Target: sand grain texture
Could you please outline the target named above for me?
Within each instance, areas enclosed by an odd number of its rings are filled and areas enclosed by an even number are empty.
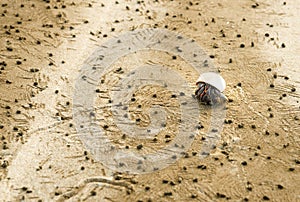
[[[262,1],[178,1],[78,1],[50,1],[18,0],[14,1],[2,0],[0,7],[0,95],[0,195],[1,201],[199,201],[300,201],[300,111],[299,96],[300,86],[299,77],[300,27],[298,17],[300,1],[285,2],[272,0]],[[196,41],[212,59],[227,83],[225,93],[228,98],[225,123],[219,143],[207,158],[199,159],[197,152],[201,149],[202,139],[209,122],[202,116],[204,128],[199,130],[194,142],[186,156],[163,170],[141,175],[121,174],[108,169],[99,162],[96,162],[78,138],[72,117],[73,97],[75,82],[85,61],[101,44],[122,33],[137,29],[151,27],[173,30]],[[160,57],[165,63],[172,64],[173,60],[167,61],[166,55],[148,51],[144,56]],[[140,94],[141,103],[152,103],[146,91]],[[121,133],[111,137],[117,144],[123,145]],[[176,102],[161,100],[162,105],[178,106]],[[200,75],[186,74],[191,83]],[[130,65],[130,56],[117,64]],[[132,148],[138,146],[137,142],[128,140],[127,144]],[[188,67],[179,57],[178,64]],[[158,143],[164,144],[164,134]],[[175,124],[172,118],[169,125]]]

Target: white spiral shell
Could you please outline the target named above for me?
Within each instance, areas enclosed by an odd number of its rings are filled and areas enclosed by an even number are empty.
[[[209,84],[215,87],[221,92],[223,92],[224,91],[226,87],[226,83],[222,76],[216,73],[212,72],[206,72],[202,74],[201,74],[198,79],[197,78],[196,84],[200,82],[204,82]]]

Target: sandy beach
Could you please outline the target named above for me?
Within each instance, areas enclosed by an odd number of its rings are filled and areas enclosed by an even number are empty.
[[[300,23],[299,19],[300,1],[209,0],[199,1],[161,0],[139,1],[121,0],[117,1],[43,0],[0,0],[0,139],[0,201],[279,201],[300,201],[300,72],[299,68],[300,54]],[[215,71],[225,79],[227,86],[224,92],[228,99],[225,107],[221,110],[195,104],[192,95],[196,88],[195,82],[199,75],[199,71]],[[171,155],[170,162],[164,159],[164,155]],[[218,129],[213,128],[215,123],[219,124]],[[123,109],[128,112],[123,118]],[[147,135],[139,137],[138,132]],[[86,107],[90,103],[93,109]],[[110,150],[102,154],[101,150]],[[155,156],[156,151],[163,152]],[[173,150],[179,155],[172,155]],[[149,158],[142,158],[149,153]],[[123,172],[130,167],[130,172]],[[142,88],[134,88],[142,84]],[[129,103],[125,108],[126,99]]]

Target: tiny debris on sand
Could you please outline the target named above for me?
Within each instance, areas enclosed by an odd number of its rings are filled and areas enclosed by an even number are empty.
[[[120,0],[116,1],[48,0],[2,0],[0,4],[0,156],[0,201],[66,201],[190,201],[194,200],[205,201],[231,200],[236,201],[300,201],[299,165],[300,97],[299,68],[296,61],[300,61],[299,49],[300,23],[299,18],[300,4],[295,1],[284,2],[275,0],[257,1],[210,1],[182,1],[178,0],[170,1],[159,0],[131,1]],[[163,169],[153,169],[153,172],[142,174],[119,173],[108,168],[97,160],[78,136],[73,118],[73,103],[74,87],[82,66],[98,47],[121,34],[143,28],[158,28],[176,32],[196,42],[204,51],[227,83],[225,94],[228,99],[223,129],[212,131],[220,134],[219,142],[211,147],[209,153],[201,153],[203,144],[211,140],[206,135],[210,123],[211,109],[202,107],[199,123],[191,137],[194,141],[181,158],[172,156],[176,162]],[[88,114],[107,132],[110,141],[118,148],[139,153],[156,151],[171,143],[179,129],[180,117],[179,99],[189,95],[183,92],[176,94],[162,91],[162,87],[141,90],[132,96],[126,116],[139,126],[146,127],[152,122],[148,113],[153,112],[153,117],[160,117],[163,113],[154,110],[167,107],[166,113],[172,113],[161,126],[165,131],[141,141],[121,131],[112,123],[112,112],[104,107],[101,114],[96,112]],[[126,66],[133,66],[142,62],[148,65],[169,65],[180,70],[191,85],[191,95],[195,90],[194,83],[198,76],[189,70],[189,64],[178,55],[156,51],[140,51],[111,62],[112,71],[98,81],[85,77],[86,81],[100,83],[94,91],[99,103],[110,107],[120,104],[110,98],[111,91],[118,91],[118,87],[112,88],[126,72]],[[178,47],[173,51],[182,52],[182,48]],[[155,103],[158,108],[150,108]],[[205,154],[206,158],[198,158]],[[120,163],[120,167],[127,165]]]

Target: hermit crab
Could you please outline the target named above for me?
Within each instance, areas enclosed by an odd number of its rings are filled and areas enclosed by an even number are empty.
[[[219,74],[212,72],[207,72],[202,74],[201,74],[196,82],[197,87],[198,87],[196,91],[195,92],[195,97],[202,103],[208,104],[209,105],[213,105],[223,103],[227,100],[226,96],[222,93],[225,90],[226,84],[225,80]]]

